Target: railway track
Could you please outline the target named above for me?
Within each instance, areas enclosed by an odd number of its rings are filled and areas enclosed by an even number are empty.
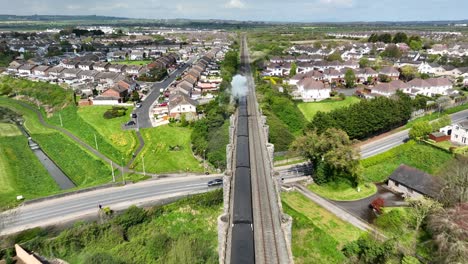
[[[271,170],[267,164],[268,155],[266,147],[265,135],[262,133],[263,129],[260,124],[259,115],[253,80],[250,69],[250,62],[245,38],[242,42],[243,47],[242,50],[241,64],[244,68],[249,88],[247,97],[247,101],[249,114],[250,156],[251,160],[252,199],[254,211],[253,213],[254,225],[255,251],[256,251],[255,258],[256,263],[288,263],[284,256],[285,248],[284,238],[281,227],[280,215],[273,180],[271,176]]]

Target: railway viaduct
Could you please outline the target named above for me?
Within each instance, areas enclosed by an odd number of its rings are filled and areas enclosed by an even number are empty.
[[[257,263],[262,264],[293,263],[291,248],[291,238],[292,218],[283,213],[280,196],[279,177],[275,176],[273,161],[274,146],[268,142],[269,129],[266,123],[266,117],[261,114],[256,97],[254,83],[250,67],[250,61],[245,34],[241,41],[241,74],[247,78],[248,93],[240,100],[237,113],[231,117],[229,130],[230,142],[227,147],[227,168],[223,179],[224,199],[224,212],[218,219],[218,232],[219,260],[220,264]]]

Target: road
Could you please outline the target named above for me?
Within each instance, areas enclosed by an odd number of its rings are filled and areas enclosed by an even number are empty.
[[[134,204],[138,205],[150,203],[162,199],[183,195],[205,192],[216,189],[218,187],[207,187],[207,182],[212,179],[217,178],[216,176],[198,176],[194,177],[182,177],[178,179],[157,180],[141,182],[120,187],[116,187],[75,194],[59,198],[55,198],[36,203],[24,205],[12,210],[4,212],[0,215],[0,230],[0,235],[9,234],[30,228],[64,223],[80,219],[95,217],[98,215],[98,205],[100,204],[104,207],[108,206],[114,210],[122,210]]]
[[[281,225],[281,217],[282,213],[279,207],[278,195],[274,184],[266,145],[268,136],[263,133],[260,114],[255,92],[255,87],[250,68],[250,61],[245,35],[243,39],[241,62],[244,69],[247,80],[248,88],[248,95],[247,99],[249,118],[249,135],[251,167],[252,189],[252,201],[254,229],[255,259],[255,263],[289,263],[289,255],[285,238]]]
[[[191,66],[196,57],[191,59],[183,66],[170,74],[164,81],[155,83],[152,87],[148,95],[147,95],[140,108],[136,108],[134,112],[137,114],[137,124],[138,128],[151,128],[152,124],[150,115],[150,111],[154,102],[158,100],[160,95],[160,89],[164,89],[168,88],[171,83],[189,67]]]
[[[384,152],[390,149],[400,145],[407,141],[409,138],[409,129],[407,129],[402,131],[392,134],[381,139],[376,140],[369,143],[361,146],[361,154],[362,158],[370,157]],[[468,116],[468,110],[464,110],[450,115],[453,123],[456,123],[465,120],[467,120]]]

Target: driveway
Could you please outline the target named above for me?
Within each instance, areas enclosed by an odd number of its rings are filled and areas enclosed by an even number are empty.
[[[378,197],[382,197],[385,202],[385,206],[400,206],[404,205],[404,199],[400,196],[386,189],[380,184],[376,185],[378,190],[377,193],[369,197],[360,200],[352,201],[331,201],[336,205],[357,217],[361,218],[371,224],[376,217],[373,211],[369,206],[372,201]]]

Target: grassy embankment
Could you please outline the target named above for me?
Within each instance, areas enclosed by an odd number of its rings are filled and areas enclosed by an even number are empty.
[[[301,264],[302,263],[344,263],[346,258],[341,251],[342,247],[348,242],[354,241],[361,236],[364,232],[348,223],[344,222],[328,211],[316,204],[312,202],[298,192],[282,193],[283,207],[286,213],[293,217],[292,240],[292,250],[295,263]]]
[[[0,187],[0,209],[17,204],[16,196],[21,195],[28,199],[35,198],[41,196],[58,192],[59,188],[55,182],[33,153],[29,148],[26,137],[22,135],[18,128],[12,124],[0,123]]]
[[[160,173],[165,172],[174,172],[172,173],[186,172],[188,167],[188,172],[203,172],[203,165],[194,157],[190,143],[190,137],[191,129],[187,127],[181,127],[168,125],[166,126],[160,126],[156,128],[144,129],[140,130],[145,141],[145,146],[136,159],[132,166],[139,171],[143,171],[143,159],[144,157],[145,168],[146,172]]]
[[[112,179],[111,174],[110,165],[106,164],[91,153],[77,144],[69,138],[58,131],[42,126],[35,112],[21,105],[15,100],[4,98],[0,98],[0,106],[6,107],[22,115],[25,121],[24,125],[31,135],[33,139],[39,143],[42,148],[72,180],[78,187],[85,187],[108,182]],[[25,196],[26,199],[30,199],[30,197]]]
[[[357,103],[361,100],[359,98],[352,96],[350,97],[346,97],[346,99],[344,100],[333,100],[331,99],[318,102],[308,102],[300,103],[299,102],[298,107],[304,115],[306,119],[310,122],[314,116],[318,111],[325,112],[329,112],[336,109],[349,106],[350,105],[356,103]]]
[[[113,161],[121,163],[123,157],[125,163],[129,161],[138,144],[135,132],[132,130],[123,131],[121,125],[128,121],[132,108],[129,107],[125,116],[108,119],[104,119],[103,115],[107,110],[113,108],[110,106],[98,106],[80,107],[70,106],[60,111],[56,112],[53,116],[48,119],[48,122],[60,127],[60,115],[62,119],[63,127],[95,149],[97,140],[98,150]]]
[[[43,232],[39,229],[33,230],[25,233],[9,239],[9,245],[23,242],[23,246],[28,249],[50,258],[59,258],[71,263],[203,263],[218,263],[217,240],[217,218],[222,211],[222,189],[210,193],[198,195],[180,200],[172,204],[152,208],[146,211],[135,207],[129,209],[121,215],[111,218],[105,216],[101,217],[103,224],[91,223],[76,223],[74,227],[63,231],[55,237],[49,232]]]

